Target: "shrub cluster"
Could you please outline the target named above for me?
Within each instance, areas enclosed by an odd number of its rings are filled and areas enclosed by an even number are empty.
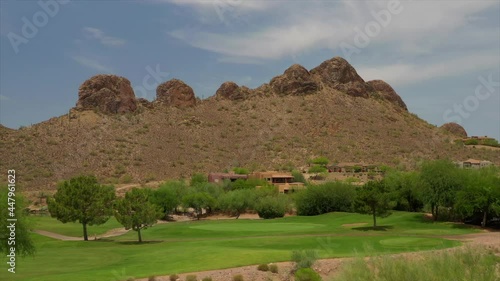
[[[355,198],[356,194],[355,188],[351,185],[339,182],[330,182],[325,184],[308,186],[308,188],[298,193],[295,198],[295,202],[298,215],[312,216],[336,211],[347,212],[352,212],[352,204]]]

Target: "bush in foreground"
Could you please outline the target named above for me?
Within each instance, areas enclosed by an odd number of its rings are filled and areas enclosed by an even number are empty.
[[[187,275],[186,277],[186,281],[197,281],[197,276],[195,275]]]
[[[240,274],[233,276],[233,281],[244,281],[244,279],[242,275]]]
[[[443,252],[436,254],[423,254],[419,258],[383,257],[372,258],[368,260],[360,259],[354,261],[350,264],[346,265],[334,281],[346,281],[350,280],[365,281],[400,280],[425,281],[458,280],[493,281],[500,280],[500,266],[498,265],[499,259],[494,253],[483,247],[467,247],[469,248],[459,249],[449,252]]]
[[[259,266],[258,264],[257,270],[262,271],[269,271],[269,266],[266,264],[260,264]]]
[[[173,274],[169,276],[169,280],[172,281],[177,281],[175,280],[179,279],[179,276],[177,274]]]
[[[276,264],[272,264],[270,265],[269,266],[269,271],[273,273],[278,273],[278,266]]]
[[[304,251],[293,251],[292,254],[292,261],[296,262],[295,268],[298,269],[307,268],[311,268],[312,266],[316,261],[318,257],[318,253],[316,251],[312,250],[306,250]]]
[[[321,281],[322,279],[320,276],[320,275],[310,268],[303,268],[296,271],[295,276],[295,280],[298,281]]]

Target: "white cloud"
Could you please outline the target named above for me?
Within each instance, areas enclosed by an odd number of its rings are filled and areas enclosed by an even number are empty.
[[[358,67],[356,72],[366,81],[380,79],[385,81],[394,86],[402,85],[415,84],[427,80],[456,76],[472,72],[476,72],[496,68],[500,65],[500,57],[492,51],[490,54],[479,54],[466,57],[449,59],[449,60],[423,64],[401,63],[375,67]]]
[[[10,98],[4,95],[0,95],[0,101],[7,101],[12,100]]]
[[[127,42],[123,39],[122,39],[115,37],[108,36],[101,30],[97,28],[89,27],[85,27],[84,26],[83,31],[85,35],[88,39],[95,39],[99,41],[102,45],[116,47],[124,45]]]
[[[80,56],[72,56],[71,58],[79,64],[88,68],[102,72],[108,73],[112,73],[113,71],[111,68],[106,66],[102,64],[96,60]]]
[[[439,77],[460,75],[471,71],[498,68],[500,58],[498,51],[500,27],[496,25],[484,25],[485,21],[496,22],[499,16],[491,12],[489,19],[484,12],[491,10],[500,9],[500,4],[495,1],[400,1],[402,12],[390,15],[388,26],[382,28],[379,34],[371,38],[368,46],[359,49],[366,54],[376,56],[383,53],[389,55],[393,60],[384,60],[388,65],[376,68],[360,65],[358,70],[368,80],[378,78],[398,85],[418,82]],[[332,56],[342,53],[340,47],[341,43],[355,44],[356,28],[363,31],[367,25],[387,10],[389,1],[312,1],[243,1],[239,7],[260,20],[250,25],[216,29],[208,25],[170,30],[167,34],[194,47],[219,54],[218,62],[241,63],[261,63],[286,57],[292,57],[317,50],[332,50]],[[203,1],[168,0],[169,3],[205,10],[216,2],[242,2],[225,0]],[[470,20],[479,16],[481,20]]]

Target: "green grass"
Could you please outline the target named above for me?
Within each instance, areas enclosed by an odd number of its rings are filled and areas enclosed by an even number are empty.
[[[78,237],[83,237],[83,228],[81,224],[77,223],[62,223],[56,219],[49,216],[31,216],[30,219],[33,230],[34,229],[42,230],[57,233],[62,235]],[[99,235],[104,233],[112,229],[122,227],[122,225],[118,223],[114,217],[111,217],[105,224],[96,226],[88,226],[88,233],[89,237],[95,235],[93,234]]]
[[[143,239],[150,242],[136,244],[137,236],[134,231],[105,241],[60,241],[33,234],[38,252],[36,258],[26,258],[18,260],[18,272],[15,276],[21,280],[48,280],[52,281],[65,280],[125,280],[129,277],[143,277],[224,268],[289,260],[292,250],[317,250],[320,258],[378,254],[437,249],[458,246],[459,242],[433,237],[434,233],[440,235],[447,235],[471,233],[473,229],[456,227],[451,224],[426,222],[420,214],[397,212],[393,216],[379,220],[382,230],[375,230],[344,227],[343,224],[369,222],[371,217],[357,214],[335,213],[312,217],[290,217],[272,220],[245,220],[199,221],[163,224],[143,231]],[[60,229],[54,221],[43,219],[38,222],[44,227],[51,226],[51,231],[67,235],[74,232],[79,236],[80,225],[67,225]],[[3,277],[6,271],[0,271],[0,280],[10,280]],[[423,231],[424,235],[416,233],[408,233],[417,230]]]

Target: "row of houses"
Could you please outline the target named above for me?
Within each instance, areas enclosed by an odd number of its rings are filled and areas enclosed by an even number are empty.
[[[246,175],[237,174],[233,173],[208,173],[208,181],[214,183],[218,183],[222,182],[226,180],[233,182],[239,179],[257,179],[264,180],[278,188],[280,193],[289,193],[305,188],[304,184],[301,182],[294,182],[294,178],[291,173],[270,171],[268,172],[257,172]]]

